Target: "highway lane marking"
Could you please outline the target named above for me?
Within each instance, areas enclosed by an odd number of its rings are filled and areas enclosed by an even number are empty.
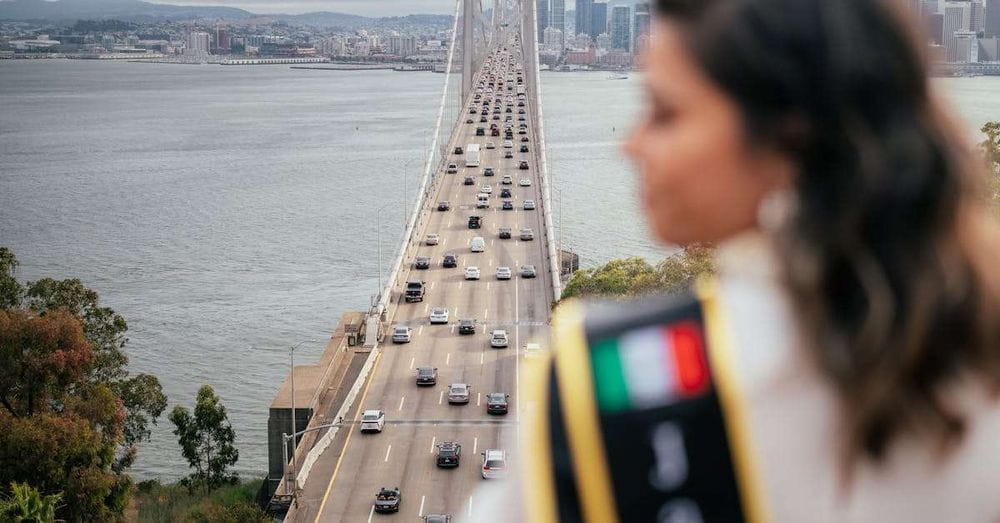
[[[319,523],[333,485],[338,474],[344,457],[346,455],[348,446],[355,431],[349,431],[343,448],[335,466],[334,470],[324,494],[316,517],[313,523]],[[376,360],[370,373],[360,402],[358,402],[354,422],[356,424],[360,417],[364,403],[371,385],[374,380],[375,373],[381,360],[381,353],[376,356]]]
[[[429,304],[427,303],[425,303],[424,309],[424,313],[427,313],[429,309]]]
[[[455,325],[451,325],[450,327],[450,331],[453,335],[455,331]]]
[[[401,398],[399,406],[397,410],[401,410],[403,406],[405,398],[405,395],[401,397]]]
[[[460,281],[458,285],[458,288],[461,289],[463,285],[464,282],[462,281]]]
[[[477,453],[478,443],[478,437],[474,437],[474,443],[473,454],[475,454]]]
[[[415,362],[415,357],[412,357],[409,366],[409,370],[412,370]]]
[[[425,496],[422,495],[421,498],[420,508],[418,514],[419,517],[422,517],[423,515],[425,499]]]
[[[429,285],[429,290],[433,290],[434,286],[436,282],[432,281]]]
[[[447,353],[446,356],[446,365],[450,365],[450,353]]]
[[[493,261],[491,258],[489,261],[489,266],[492,267],[493,265]],[[489,285],[488,283],[487,285]]]
[[[488,309],[484,309],[484,320],[488,318]]]
[[[435,436],[431,438],[433,439],[432,440],[430,448],[430,453],[434,454],[434,450],[436,442],[436,436]]]
[[[391,445],[392,444],[388,445],[384,460],[384,462],[387,462],[388,461],[391,449]]]
[[[443,396],[444,392],[443,389],[440,393],[439,398],[439,405],[443,403]]]
[[[477,406],[480,406],[481,402],[481,393],[477,393]]]
[[[468,514],[471,518],[472,513],[473,499],[471,495],[469,498],[468,510]]]
[[[368,519],[368,523],[371,523],[374,511],[374,504],[373,504],[370,510],[369,516]]]
[[[481,353],[480,363],[481,365],[485,363],[484,362],[485,351]]]
[[[519,420],[520,410],[519,375],[520,362],[519,351],[520,347],[519,336],[519,299],[518,295],[519,287],[519,282],[515,282],[515,361],[515,393],[516,397],[515,401],[516,409],[515,416],[518,423],[517,432],[518,441],[520,441],[520,433]]]
[[[420,325],[418,329],[418,335],[421,335],[423,331],[424,326],[422,325]]]

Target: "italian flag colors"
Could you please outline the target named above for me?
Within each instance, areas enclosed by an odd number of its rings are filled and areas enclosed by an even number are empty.
[[[678,400],[703,393],[711,383],[701,328],[696,322],[687,321],[674,324],[653,326],[626,332],[619,337],[600,340],[592,345],[591,360],[598,404],[602,412],[619,412],[655,408],[670,404]]]

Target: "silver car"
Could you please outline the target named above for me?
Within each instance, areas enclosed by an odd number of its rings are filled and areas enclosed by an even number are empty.
[[[534,265],[523,265],[521,268],[521,278],[536,278],[536,270]]]
[[[497,280],[510,280],[512,277],[512,271],[510,267],[502,266],[497,268],[496,275]]]
[[[525,227],[520,230],[520,240],[525,241],[529,241],[533,240],[533,233],[532,229],[528,227]]]
[[[411,340],[412,329],[410,327],[403,325],[396,325],[393,331],[392,340],[393,343],[409,343]]]
[[[440,238],[438,234],[432,233],[426,235],[425,241],[425,245],[431,246],[440,244],[439,243]]]
[[[493,348],[504,348],[508,347],[509,339],[506,331],[501,329],[497,329],[492,331],[491,335],[490,346]]]
[[[526,210],[535,210],[536,206],[534,201],[530,199],[526,199],[523,203],[523,209]]]
[[[430,324],[447,324],[449,321],[449,310],[446,308],[436,307],[431,310],[429,318]]]
[[[451,404],[467,404],[470,399],[471,386],[463,383],[456,383],[450,385],[448,389],[448,402]]]

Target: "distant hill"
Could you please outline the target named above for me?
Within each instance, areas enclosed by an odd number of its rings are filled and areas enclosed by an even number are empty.
[[[403,28],[409,26],[450,26],[451,16],[443,15],[415,15],[375,18],[332,12],[318,12],[294,15],[284,14],[259,15],[242,9],[217,6],[185,6],[151,3],[138,0],[0,0],[0,20],[43,20],[71,25],[77,20],[98,20],[113,19],[132,22],[144,22],[160,20],[239,20],[257,17],[275,19],[298,25],[309,25],[317,27],[332,27],[350,30],[366,27]]]

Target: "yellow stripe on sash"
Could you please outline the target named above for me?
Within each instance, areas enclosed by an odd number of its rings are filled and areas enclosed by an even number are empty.
[[[523,414],[527,422],[523,434],[524,439],[522,447],[529,450],[530,459],[524,460],[526,477],[522,484],[522,490],[526,505],[526,515],[530,523],[550,523],[558,520],[554,479],[554,469],[552,461],[551,436],[549,421],[549,379],[552,362],[547,353],[542,361],[526,361],[523,365],[525,376],[520,394],[522,398],[527,398]]]

